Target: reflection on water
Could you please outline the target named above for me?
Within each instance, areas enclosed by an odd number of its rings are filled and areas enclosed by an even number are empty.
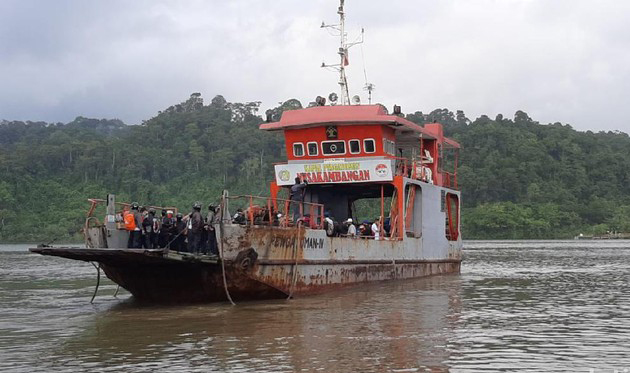
[[[20,247],[0,247],[0,371],[32,372],[37,371],[224,371],[242,372],[259,371],[465,371],[496,370],[557,371],[610,372],[630,367],[630,297],[628,287],[630,276],[630,241],[549,242],[535,241],[505,241],[501,242],[467,242],[462,274],[363,286],[335,293],[293,300],[242,303],[234,307],[224,304],[194,305],[171,307],[138,305],[123,291],[116,300],[112,296],[116,287],[109,281],[102,285],[94,306],[89,303],[95,280],[95,270],[88,264],[29,254]]]

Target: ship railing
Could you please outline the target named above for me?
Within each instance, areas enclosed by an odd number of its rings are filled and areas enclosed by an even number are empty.
[[[120,208],[116,210],[115,220],[116,224],[116,228],[119,230],[125,230],[123,219],[123,212],[126,210],[130,210],[131,206],[131,203],[121,202],[115,202],[115,205]],[[88,219],[92,218],[95,211],[98,205],[107,203],[107,201],[103,199],[89,198],[88,201],[91,205],[86,215],[87,220]],[[171,207],[155,206],[147,205],[146,208],[149,209],[153,208],[157,211],[166,210],[171,210],[174,216],[177,214],[178,210],[176,207]],[[96,220],[96,225],[101,225],[100,221]]]
[[[298,226],[302,226],[313,229],[323,229],[324,205],[316,203],[292,201],[286,199],[247,195],[233,195],[225,197],[232,205],[237,206],[243,210],[246,225],[266,225],[283,227]],[[231,221],[233,217],[229,217]]]
[[[395,160],[395,173],[394,173],[396,176],[400,176],[411,177],[412,174],[413,164],[410,159],[399,157],[391,157],[391,159]]]
[[[427,182],[432,182],[433,177],[431,169],[425,165],[426,163],[423,158],[414,161],[414,160],[401,157],[390,157],[396,161],[395,172],[395,176],[404,176],[408,178],[419,180]]]
[[[448,187],[450,188],[457,189],[458,185],[457,174],[444,171],[442,173],[442,182],[444,187]]]

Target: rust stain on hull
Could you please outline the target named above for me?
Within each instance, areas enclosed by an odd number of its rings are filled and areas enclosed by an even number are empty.
[[[102,265],[107,277],[129,291],[140,300],[163,303],[227,301],[222,283],[220,265],[175,266],[170,268],[160,266],[150,267],[112,266]],[[322,277],[318,276],[309,278],[307,283],[302,277],[294,283],[293,296],[312,295],[370,282],[407,279],[447,273],[459,273],[460,263],[450,263],[427,263],[392,265],[377,264],[373,265],[358,265],[351,268],[329,270],[330,274]],[[236,268],[233,263],[229,263],[226,273],[228,289],[234,301],[287,298],[291,287],[291,272],[277,266],[272,272],[275,276],[265,277],[253,276],[249,273]],[[341,276],[341,281],[337,282],[335,277],[337,273]]]
[[[371,263],[355,264],[315,264],[303,265],[297,280],[294,285],[293,294],[298,296],[316,294],[347,287],[372,282],[409,279],[442,274],[458,274],[460,271],[461,261],[434,261],[396,264]],[[272,269],[269,275],[259,277],[260,281],[272,285],[277,288],[287,291],[291,286],[288,280],[290,272],[289,265],[271,265]]]
[[[259,254],[252,248],[240,250],[235,258],[225,261],[227,286],[232,298],[236,301],[285,298],[289,295],[302,296],[321,293],[364,283],[415,278],[446,273],[459,273],[461,260],[408,260],[399,262],[380,260],[320,260],[258,259]],[[39,254],[57,256],[78,260],[98,262],[108,278],[127,290],[139,300],[155,303],[215,302],[227,300],[222,280],[222,268],[220,262],[205,262],[197,260],[174,260],[158,250],[56,248],[39,248],[30,250]]]

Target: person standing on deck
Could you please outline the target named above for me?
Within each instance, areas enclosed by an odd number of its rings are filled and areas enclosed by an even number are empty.
[[[133,225],[130,221],[129,227],[134,226],[130,230],[130,234],[128,242],[128,248],[142,248],[142,233],[141,229],[142,225],[142,216],[139,211],[139,206],[137,202],[133,202],[131,205],[131,209],[130,213],[133,217]]]
[[[185,240],[186,228],[186,222],[183,221],[183,216],[181,213],[177,213],[173,228],[174,236],[170,245],[172,249],[178,252],[183,252],[187,251]]]
[[[142,224],[144,235],[144,247],[149,250],[154,248],[157,246],[157,242],[159,226],[159,221],[155,216],[156,212],[154,208],[150,208],[147,215]]]
[[[371,227],[372,235],[373,235],[375,240],[379,240],[380,238],[380,217],[377,217]]]
[[[192,253],[199,254],[202,247],[202,243],[201,240],[203,231],[203,227],[204,223],[200,210],[201,210],[201,205],[198,201],[193,204],[193,210],[188,221],[188,251]]]
[[[348,218],[346,222],[347,230],[346,234],[347,236],[352,238],[356,237],[357,232],[356,227],[353,223],[353,222],[352,218]]]
[[[236,211],[236,212],[233,217],[232,221],[234,224],[238,224],[245,225],[247,222],[247,218],[242,208],[238,208]]]
[[[214,255],[218,255],[218,250],[216,236],[215,228],[214,226],[216,222],[217,218],[217,213],[216,208],[212,203],[208,207],[208,213],[206,217],[207,237],[208,237],[207,242],[207,246],[210,254]]]
[[[308,184],[306,180],[302,181],[299,177],[295,177],[295,184],[291,187],[290,192],[290,198],[293,210],[293,221],[296,225],[298,220],[301,217],[300,208],[303,202],[305,189]]]
[[[137,235],[140,231],[136,224],[135,213],[137,210],[137,203],[132,203],[128,211],[126,206],[123,212],[123,217],[125,228],[129,233],[127,248],[135,248],[135,241]]]
[[[323,227],[326,232],[327,236],[331,237],[336,235],[335,223],[331,217],[330,211],[326,211],[324,215],[325,216],[323,224]]]
[[[143,224],[148,214],[148,213],[147,209],[143,206],[139,206],[139,220],[137,221],[137,225],[140,229],[140,235],[138,244],[137,248],[143,248],[143,247],[145,243],[145,233],[143,228]]]
[[[172,211],[163,209],[161,219],[161,227],[159,235],[159,248],[166,248],[172,237],[173,223]]]

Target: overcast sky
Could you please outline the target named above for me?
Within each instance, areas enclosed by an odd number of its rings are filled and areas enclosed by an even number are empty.
[[[336,74],[319,67],[323,61],[337,63],[338,39],[319,27],[322,21],[336,23],[337,0],[221,0],[160,1],[156,0],[1,0],[0,5],[0,119],[15,120],[71,121],[77,116],[121,119],[129,124],[137,124],[169,106],[184,100],[193,92],[201,92],[207,103],[218,93],[231,102],[262,101],[263,110],[293,97],[305,104],[338,89]],[[630,0],[396,0],[384,1],[346,0],[348,36],[352,41],[365,27],[365,44],[351,48],[349,74],[351,95],[359,94],[366,104],[364,65],[370,82],[375,84],[374,100],[390,107],[398,103],[406,113],[419,110],[426,113],[436,108],[462,109],[471,120],[482,114],[511,116],[520,109],[542,123],[565,122],[580,130],[630,130]]]

